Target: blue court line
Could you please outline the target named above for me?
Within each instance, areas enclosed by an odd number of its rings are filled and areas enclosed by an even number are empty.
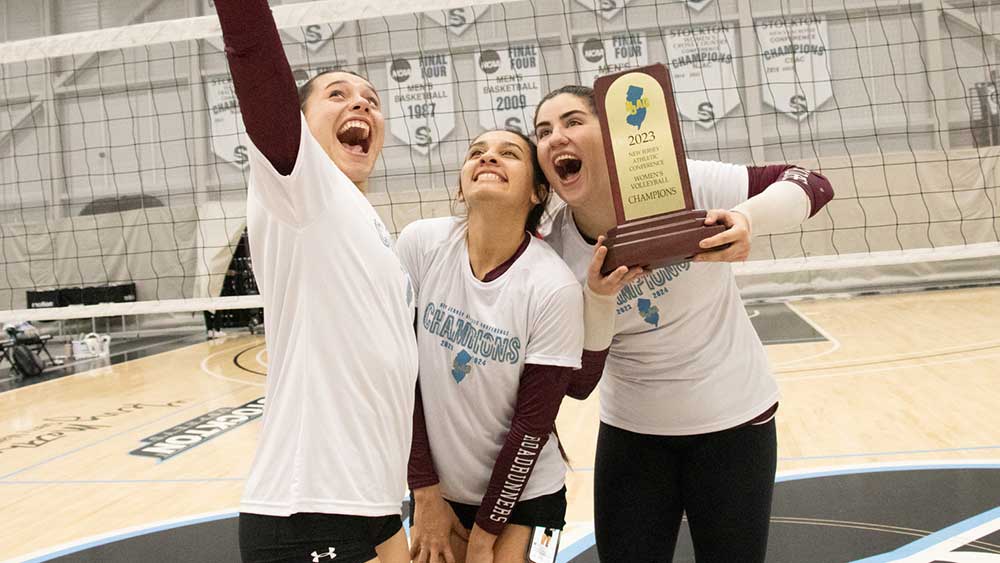
[[[149,528],[140,529],[117,535],[94,540],[83,544],[75,545],[31,559],[22,560],[22,563],[38,563],[43,562],[103,545],[128,539],[139,536],[186,526],[233,518],[237,516],[237,512],[225,513],[166,524]]]
[[[778,458],[778,461],[796,461],[861,457],[890,456],[917,454],[959,452],[964,451],[993,450],[1000,449],[1000,445],[991,445],[987,446],[979,446],[937,449],[892,451],[861,453],[854,453],[830,455],[792,457],[784,457]]]
[[[560,550],[557,557],[557,563],[569,563],[574,558],[581,554],[595,545],[596,542],[594,533],[591,533],[563,549]]]
[[[28,560],[22,563],[39,563],[68,554],[138,536],[190,525],[237,517],[239,512],[229,512],[217,515],[174,522],[95,540],[86,543],[65,548],[49,554]],[[876,466],[865,468],[846,468],[841,470],[823,471],[778,477],[777,482],[841,475],[880,472],[939,469],[1000,469],[1000,463],[975,463],[963,464],[959,461],[953,464],[946,464],[903,466]],[[939,542],[980,524],[992,518],[1000,517],[1000,507],[930,535],[909,545],[918,544],[923,541]],[[595,534],[588,534],[559,553],[556,563],[568,563],[574,558],[595,545]],[[869,559],[863,560],[863,563],[888,563],[891,559]],[[409,524],[408,519],[403,521],[404,528],[408,530]]]
[[[128,480],[55,480],[49,481],[45,480],[31,481],[0,481],[0,486],[7,485],[59,485],[92,484],[110,484],[114,485],[172,483],[194,483],[217,482],[244,482],[246,477],[232,478],[204,478],[170,479],[150,479]]]
[[[1000,469],[1000,460],[996,463],[964,463],[960,461],[956,463],[943,463],[920,465],[896,466],[883,466],[859,467],[819,471],[808,473],[776,476],[775,483],[833,476],[886,472],[935,470],[956,469]]]
[[[853,563],[889,563],[913,555],[965,532],[994,519],[1000,518],[1000,506],[960,522],[910,543],[891,552],[854,561]]]
[[[83,450],[129,433],[144,427],[148,426],[218,399],[218,397],[214,397],[176,410],[171,411],[163,416],[139,425],[128,428],[99,440],[79,447],[20,469],[8,474],[0,475],[0,482],[16,475],[48,463],[71,455]]]

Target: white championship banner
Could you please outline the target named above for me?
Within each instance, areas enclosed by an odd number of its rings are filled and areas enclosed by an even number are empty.
[[[209,80],[206,87],[206,94],[209,105],[209,111],[211,118],[212,144],[213,152],[220,158],[242,168],[247,168],[249,158],[246,144],[249,140],[245,133],[245,128],[231,78],[227,75]]]
[[[480,17],[489,10],[489,6],[477,6],[475,7],[454,8],[442,11],[433,11],[425,12],[424,15],[439,24],[446,27],[453,35],[461,35]]]
[[[304,44],[309,51],[314,53],[317,52],[333,40],[334,36],[343,26],[343,21],[330,24],[313,24],[298,28],[292,28],[280,30],[286,35],[295,43],[299,43]]]
[[[584,6],[588,9],[600,14],[605,19],[609,20],[618,15],[621,11],[631,0],[577,0],[578,3]]]
[[[201,14],[204,16],[216,16],[215,6],[213,0],[201,0]],[[204,41],[219,51],[224,51],[224,44],[221,35],[204,38]]]
[[[776,109],[800,121],[833,97],[828,53],[829,43],[826,20],[815,17],[785,18],[754,23],[761,57],[763,100]]]
[[[526,133],[532,130],[532,121],[534,109],[541,100],[542,93],[540,77],[542,73],[540,51],[538,45],[529,44],[525,45],[514,45],[502,50],[485,49],[475,55],[476,83],[478,92],[479,122],[484,129],[511,128]]]
[[[580,84],[590,86],[598,76],[641,66],[648,64],[648,48],[646,38],[642,33],[621,33],[604,40],[596,38],[590,38],[577,44],[578,54],[576,58],[580,77]]]
[[[450,54],[440,53],[411,58],[398,58],[390,62],[387,68],[390,100],[388,109],[391,133],[397,139],[423,155],[429,154],[430,150],[455,129],[454,88],[451,76],[452,67]]]
[[[736,71],[733,64],[736,41],[734,28],[729,24],[698,27],[673,28],[666,34],[671,76],[676,103],[681,116],[705,128],[712,128],[717,121],[739,106],[740,100],[737,89]]]

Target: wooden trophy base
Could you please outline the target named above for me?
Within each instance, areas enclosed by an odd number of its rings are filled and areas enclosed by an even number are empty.
[[[657,268],[689,260],[698,253],[714,249],[704,249],[699,246],[701,240],[713,236],[726,230],[726,225],[703,225],[707,212],[703,210],[687,210],[624,223],[608,231],[605,242],[608,252],[602,267],[602,274],[606,275],[623,265],[630,267],[639,266],[649,269]]]

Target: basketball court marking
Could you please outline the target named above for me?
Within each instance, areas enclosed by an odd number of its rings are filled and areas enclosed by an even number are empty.
[[[265,383],[256,381],[251,381],[244,379],[229,377],[210,368],[209,363],[214,359],[225,354],[231,353],[231,347],[226,347],[207,356],[200,362],[200,370],[204,373],[216,379],[243,384],[248,386],[261,387],[265,387]]]
[[[841,342],[834,336],[828,332],[818,323],[805,314],[798,308],[794,304],[789,302],[785,305],[799,317],[830,342],[831,346],[827,349],[817,353],[790,360],[774,365],[775,373],[781,373],[781,369],[787,366],[810,361],[835,353],[841,348]]]
[[[0,437],[27,442],[35,436],[26,434],[50,417],[104,412],[122,402],[188,400],[169,413],[147,412],[142,420],[121,419],[96,439],[80,433],[46,445],[46,450],[3,450],[4,473],[0,481],[6,504],[19,541],[0,545],[0,558],[22,557],[19,553],[39,554],[126,530],[139,542],[140,530],[169,521],[188,522],[195,515],[235,513],[260,425],[252,422],[180,457],[173,463],[119,463],[152,428],[162,432],[214,407],[230,407],[259,397],[265,378],[245,370],[265,371],[267,357],[262,338],[235,335],[116,365],[57,379],[68,384],[65,389],[49,386],[37,394],[33,385],[0,394]],[[815,477],[874,475],[882,479],[889,474],[1000,470],[1000,438],[996,415],[981,406],[993,397],[991,357],[1000,355],[995,334],[1000,318],[978,317],[968,333],[904,331],[911,321],[888,313],[914,309],[912,295],[800,304],[784,309],[826,340],[767,346],[773,359],[797,361],[780,377],[784,395],[779,417],[779,482],[787,509],[790,494],[803,495],[806,489],[787,489],[788,485]],[[918,505],[912,504],[880,515],[852,509],[849,513],[775,510],[773,524],[777,540],[851,531],[895,536],[897,540],[883,539],[884,548],[862,554],[888,553],[904,545],[907,537],[891,529],[940,530],[991,508],[983,507],[957,515],[952,522],[908,520],[905,511]],[[593,467],[575,467],[569,478],[572,528],[564,534],[560,561],[595,562],[590,514]],[[571,458],[592,465],[600,399],[593,397],[585,402],[567,401],[560,416]],[[935,294],[917,308],[917,326],[960,326],[968,312],[946,317],[953,303],[962,302],[982,316],[1000,294],[1000,288]],[[788,384],[806,378],[864,374],[879,371],[918,375],[907,393],[895,394],[895,379],[859,377],[840,395],[833,386]],[[884,409],[888,401],[900,413],[919,412],[941,396],[952,397],[953,408],[935,413],[935,425],[910,423]],[[96,506],[91,516],[70,521],[52,512],[73,498],[74,512]],[[100,560],[119,563],[134,546],[107,545]],[[217,540],[231,541],[235,523],[224,518],[214,521]],[[932,371],[937,364],[965,361],[970,369]],[[968,545],[985,548],[1000,541],[986,536]],[[785,547],[776,563],[799,563]],[[780,330],[773,333],[779,342],[798,337]],[[991,490],[977,488],[979,500],[990,500]],[[112,477],[105,472],[110,463],[123,468]],[[15,425],[7,413],[28,413]],[[782,319],[771,317],[771,329],[786,326]],[[19,412],[30,395],[34,409]],[[817,504],[804,496],[795,507]],[[81,561],[80,555],[69,556],[58,563]],[[861,489],[841,495],[847,503]],[[175,385],[196,394],[176,394]],[[45,534],[24,533],[29,529],[47,529]],[[823,352],[823,359],[798,362]],[[815,417],[817,410],[827,409],[828,417]],[[934,304],[951,294],[944,308]],[[962,387],[963,381],[974,381],[975,389]]]
[[[69,450],[61,453],[28,466],[0,476],[0,483],[10,478],[23,473],[43,466],[53,461],[58,460],[133,432],[137,430],[175,416],[179,414],[214,401],[219,400],[219,395],[205,400],[182,407],[178,410],[171,411],[159,417],[119,431],[95,441]]]
[[[860,376],[875,373],[882,373],[957,363],[973,362],[1000,357],[1000,353],[994,354],[957,358],[928,362],[919,362],[910,364],[850,371],[841,373],[809,375],[794,377],[777,377],[778,382],[794,382],[810,380]],[[909,360],[905,358],[900,360],[887,360],[883,363]],[[815,368],[815,370],[838,369],[842,368]],[[795,371],[815,371],[810,368]],[[932,357],[940,354],[931,354]],[[950,352],[950,354],[960,352]]]
[[[880,532],[919,539],[888,553],[855,561],[858,563],[906,563],[911,556],[934,554],[942,555],[967,545],[989,553],[1000,553],[1000,545],[980,540],[1000,529],[1000,506],[966,519],[938,531],[866,521],[824,518],[781,516],[772,517],[772,524],[786,524],[804,526]],[[58,545],[2,562],[7,563],[36,563],[143,536],[150,536],[159,532],[236,518],[239,512],[234,508],[171,519],[109,532]],[[1000,463],[995,460],[963,462],[943,460],[939,463],[916,465],[902,463],[866,464],[839,468],[785,472],[775,483],[820,479],[825,477],[902,471],[929,471],[945,469],[1000,469]],[[593,550],[595,540],[592,524],[585,522],[570,522],[557,561],[561,563],[570,563],[583,554]],[[404,527],[409,533],[409,522],[404,520]],[[920,561],[932,561],[923,557]]]

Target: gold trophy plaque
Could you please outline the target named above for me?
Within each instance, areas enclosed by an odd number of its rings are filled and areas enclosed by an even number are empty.
[[[605,244],[609,250],[601,271],[606,274],[621,266],[654,268],[688,260],[705,249],[699,248],[699,241],[726,230],[724,225],[704,226],[706,211],[695,210],[669,74],[664,64],[656,64],[600,77],[594,83],[595,106],[601,125],[617,224],[607,234]]]

